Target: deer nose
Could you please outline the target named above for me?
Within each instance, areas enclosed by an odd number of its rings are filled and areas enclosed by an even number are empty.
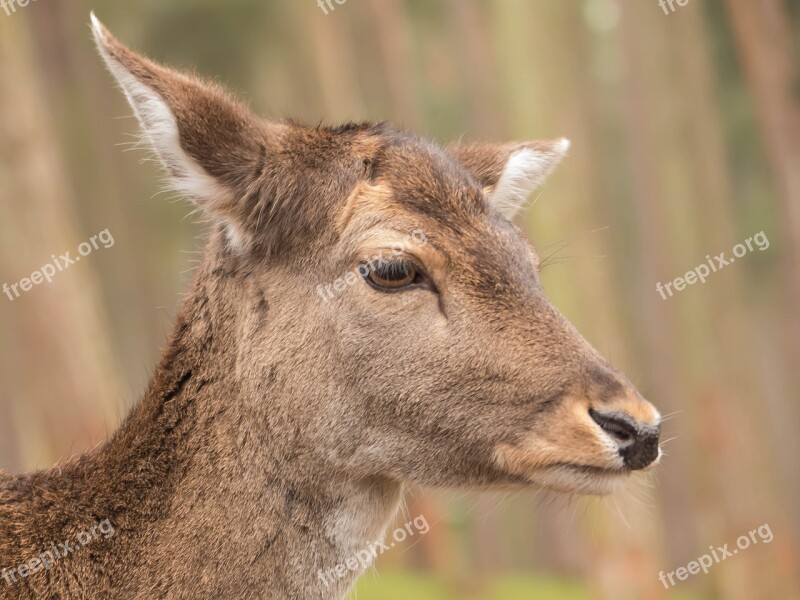
[[[617,411],[613,412],[598,411],[590,408],[589,415],[605,433],[617,443],[620,455],[625,465],[632,470],[640,470],[654,462],[659,457],[659,448],[660,424],[650,425],[639,423],[626,413]]]

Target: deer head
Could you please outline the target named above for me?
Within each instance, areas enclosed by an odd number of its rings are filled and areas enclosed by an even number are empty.
[[[172,184],[210,217],[214,225],[194,290],[203,289],[218,330],[227,342],[231,368],[224,375],[257,418],[287,424],[293,443],[318,464],[357,477],[375,477],[434,486],[502,486],[534,484],[566,492],[606,494],[632,472],[649,467],[658,460],[659,413],[575,329],[548,300],[540,283],[537,254],[511,220],[530,192],[540,185],[569,149],[567,140],[501,144],[461,144],[443,147],[380,123],[310,128],[291,122],[270,122],[257,117],[218,86],[158,65],[125,48],[93,17],[93,30],[99,50],[141,123],[144,139],[162,161]]]

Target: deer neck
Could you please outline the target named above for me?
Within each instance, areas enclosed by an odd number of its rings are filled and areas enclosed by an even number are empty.
[[[106,559],[120,578],[109,586],[110,597],[152,597],[178,590],[183,597],[343,598],[361,570],[337,569],[382,536],[402,497],[401,483],[379,477],[349,477],[319,458],[292,419],[291,404],[300,401],[268,377],[254,386],[244,386],[238,376],[237,353],[230,345],[229,332],[237,326],[204,292],[218,284],[200,276],[179,314],[176,329],[144,397],[109,441],[98,450],[80,458],[59,477],[57,470],[46,484],[75,515],[83,515],[73,528],[108,517],[117,531],[108,545]],[[39,538],[58,540],[66,535],[55,524]],[[83,579],[96,593],[102,584]]]

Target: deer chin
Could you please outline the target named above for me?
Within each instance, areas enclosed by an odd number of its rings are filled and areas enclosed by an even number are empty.
[[[551,490],[564,493],[602,496],[611,494],[622,488],[632,471],[624,465],[618,454],[603,447],[591,460],[584,456],[579,463],[565,457],[560,460],[551,452],[543,452],[541,448],[523,447],[500,444],[494,454],[495,463],[504,471],[520,477],[534,485]]]
[[[542,467],[527,475],[527,477],[532,483],[551,490],[564,493],[603,496],[617,492],[624,486],[631,472],[630,470],[617,468],[609,469],[591,466],[565,464]]]

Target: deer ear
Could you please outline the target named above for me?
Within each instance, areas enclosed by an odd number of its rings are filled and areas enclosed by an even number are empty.
[[[448,148],[449,152],[482,186],[491,206],[509,219],[513,218],[519,211],[531,193],[540,186],[567,153],[570,143],[566,138],[554,140],[500,145],[481,143],[459,145]]]
[[[280,127],[260,120],[216,85],[204,82],[194,77],[162,67],[130,50],[117,41],[92,12],[91,25],[96,45],[109,70],[128,100],[143,130],[143,139],[154,151],[167,171],[172,187],[187,196],[210,214],[227,223],[232,239],[239,240],[252,233],[253,212],[257,212],[259,180],[270,153],[274,153],[275,138]]]

